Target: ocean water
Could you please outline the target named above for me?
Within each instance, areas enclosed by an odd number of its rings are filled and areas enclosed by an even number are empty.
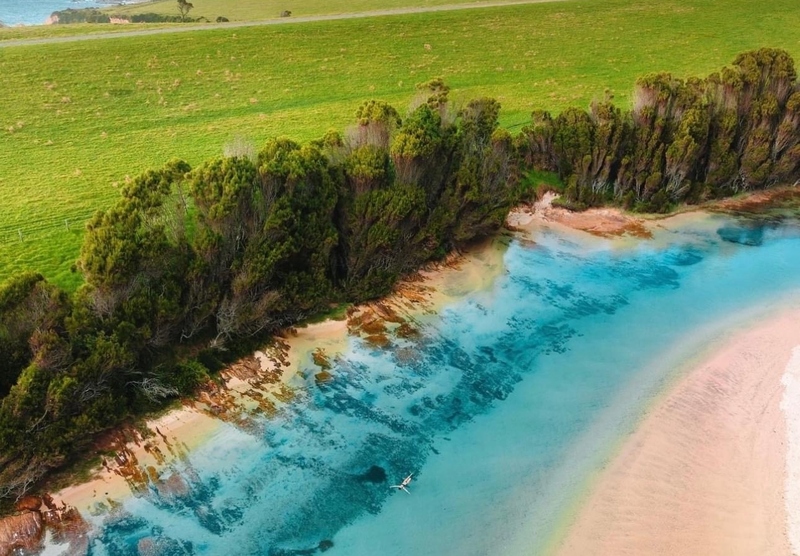
[[[111,4],[124,2],[95,2],[91,0],[0,0],[0,22],[9,26],[21,24],[26,25],[33,25],[44,24],[51,14],[55,11],[71,8],[76,9],[106,7]]]
[[[532,242],[512,238],[505,254],[505,272],[489,290],[469,294],[419,323],[422,336],[413,340],[393,339],[391,347],[377,349],[356,338],[333,364],[333,380],[321,387],[297,377],[297,397],[276,417],[260,420],[245,430],[224,424],[200,447],[161,471],[162,478],[179,475],[186,487],[175,491],[155,487],[87,517],[93,524],[89,554],[117,556],[147,554],[247,555],[418,556],[543,554],[577,499],[653,399],[679,371],[681,364],[723,338],[730,326],[800,294],[800,229],[796,224],[763,225],[711,216],[660,233],[658,238],[620,250],[607,242],[543,232]],[[410,495],[388,488],[413,471]]]

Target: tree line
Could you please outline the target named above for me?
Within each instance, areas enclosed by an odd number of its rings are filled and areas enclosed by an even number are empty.
[[[564,182],[564,198],[576,207],[613,203],[639,210],[660,211],[675,205],[796,180],[800,175],[800,97],[792,59],[783,51],[766,49],[740,55],[732,66],[703,80],[681,80],[662,74],[638,80],[633,110],[623,112],[608,102],[594,103],[588,111],[570,109],[555,117],[534,111],[531,124],[515,137],[498,125],[500,106],[496,99],[477,98],[456,111],[449,100],[449,88],[439,79],[421,85],[416,103],[404,118],[387,103],[371,100],[358,107],[355,125],[344,133],[334,131],[304,145],[285,138],[269,140],[259,152],[233,152],[192,167],[177,159],[127,182],[115,207],[97,213],[89,223],[76,267],[85,284],[70,296],[31,271],[11,277],[0,288],[0,499],[14,500],[53,469],[64,465],[89,444],[93,435],[133,415],[156,409],[172,398],[193,392],[229,355],[240,353],[243,345],[340,302],[357,302],[385,295],[401,276],[501,227],[510,208],[533,195],[530,170],[556,171]]]
[[[119,15],[93,8],[69,8],[52,12],[50,18],[55,24],[68,24],[87,23],[104,24],[111,23],[112,18],[119,20],[125,20],[131,23],[174,23],[197,22],[209,22],[206,17],[192,18],[187,16],[193,5],[185,0],[178,3],[177,14],[168,14],[148,12]],[[217,22],[228,21],[223,17],[218,17]]]
[[[555,117],[544,111],[534,111],[530,125],[524,129],[519,139],[525,165],[558,172],[566,184],[565,197],[574,208],[582,208],[604,204],[617,204],[629,209],[648,212],[666,212],[679,203],[694,203],[797,180],[800,163],[800,92],[793,60],[786,51],[774,49],[762,49],[738,55],[731,66],[704,79],[694,78],[683,80],[665,73],[646,76],[636,82],[632,109],[624,112],[607,101],[593,103],[589,110],[569,109]]]

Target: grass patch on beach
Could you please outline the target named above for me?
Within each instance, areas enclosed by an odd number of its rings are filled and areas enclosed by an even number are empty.
[[[332,307],[327,311],[317,314],[303,320],[303,324],[306,325],[318,324],[329,320],[338,321],[346,320],[348,310],[352,305],[352,303],[339,303]]]
[[[82,225],[94,210],[107,208],[116,200],[118,188],[131,176],[178,156],[194,164],[221,153],[227,143],[241,138],[259,147],[269,137],[284,134],[303,141],[351,124],[356,107],[365,99],[377,98],[392,102],[404,113],[417,83],[440,75],[452,86],[455,102],[486,95],[495,97],[503,104],[501,123],[515,133],[526,123],[533,107],[558,111],[571,105],[583,106],[609,92],[621,106],[627,106],[635,78],[657,70],[701,77],[730,62],[739,52],[764,46],[781,47],[800,58],[800,4],[793,0],[757,4],[749,0],[588,0],[485,9],[158,35],[0,49],[0,69],[4,84],[0,126],[0,281],[16,270],[35,269],[66,288],[76,288],[81,278],[69,271],[82,241]]]

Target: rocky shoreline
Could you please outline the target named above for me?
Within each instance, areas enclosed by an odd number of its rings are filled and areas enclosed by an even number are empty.
[[[64,504],[58,505],[50,495],[41,496],[25,496],[15,506],[16,514],[0,519],[0,554],[6,556],[17,550],[30,552],[42,549],[46,531],[50,533],[55,541],[69,546],[67,554],[83,554],[88,547],[88,538],[86,534],[89,526],[77,510]]]

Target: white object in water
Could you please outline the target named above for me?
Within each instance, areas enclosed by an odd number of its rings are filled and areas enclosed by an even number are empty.
[[[414,473],[410,474],[402,481],[400,485],[393,485],[389,487],[403,491],[410,495],[410,491],[406,487],[411,483],[413,474]]]

